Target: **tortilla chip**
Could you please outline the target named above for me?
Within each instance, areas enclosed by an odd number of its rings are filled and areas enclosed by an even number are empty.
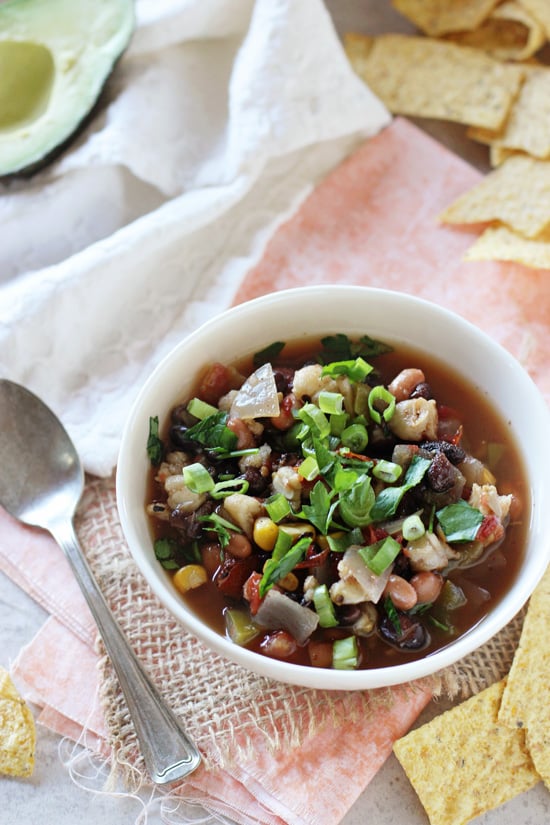
[[[394,751],[421,801],[432,825],[464,825],[475,817],[500,805],[518,794],[531,788],[540,780],[526,749],[524,732],[499,723],[497,717],[505,682],[502,680],[408,734],[394,744]]]
[[[546,0],[521,0],[522,4],[525,8],[531,14],[541,23],[545,30],[547,36],[550,40],[550,3]]]
[[[543,159],[550,157],[550,68],[528,68],[523,85],[516,101],[513,106],[506,127],[496,141],[501,148],[523,151],[535,157]]]
[[[517,153],[513,150],[504,148],[495,143],[489,147],[490,151],[490,163],[491,167],[495,168],[501,165],[509,158]]]
[[[537,269],[550,269],[550,242],[546,240],[530,240],[522,237],[505,227],[487,228],[464,255],[464,260],[471,261],[489,261],[496,260],[520,263],[525,266]]]
[[[448,39],[460,44],[484,50],[488,54],[498,60],[525,60],[535,54],[543,45],[546,41],[546,33],[541,23],[524,9],[522,5],[514,0],[507,0],[491,12],[478,28],[471,31],[454,32],[446,36]]]
[[[543,780],[547,788],[550,788],[550,730],[540,724],[535,728],[527,728],[525,732],[526,738],[526,744],[535,769]]]
[[[503,123],[519,90],[523,77],[523,69],[517,66],[501,64],[478,50],[448,42],[395,34],[388,34],[369,39],[365,52],[357,59],[359,35],[353,35],[351,42],[347,37],[345,44],[349,59],[356,72],[393,113],[397,114],[436,118],[497,130]]]
[[[9,675],[5,669],[0,667],[0,773],[11,776],[26,777],[32,775],[34,767],[36,736],[34,719],[30,710],[18,693]]]
[[[450,32],[476,29],[489,14],[497,4],[499,0],[448,0],[392,0],[392,6],[427,34],[431,36],[440,36]]]
[[[550,566],[531,596],[525,618],[519,643],[511,667],[499,714],[499,721],[512,727],[536,729],[540,727],[550,730],[550,704],[548,700],[548,685],[550,681],[550,648],[545,631],[550,613]]]
[[[460,197],[446,209],[440,217],[444,223],[455,224],[473,224],[497,221],[505,224],[527,238],[536,238],[550,226],[550,161],[537,160],[526,155],[516,154],[508,159],[475,186]]]

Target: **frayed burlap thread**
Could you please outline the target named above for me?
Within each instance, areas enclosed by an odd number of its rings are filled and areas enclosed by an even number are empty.
[[[116,504],[114,478],[91,480],[87,485],[76,519],[75,526],[88,560],[107,601],[136,653],[150,674],[161,694],[179,717],[203,754],[206,768],[225,767],[252,756],[254,739],[260,734],[271,751],[284,753],[299,746],[322,726],[373,714],[393,700],[394,692],[382,689],[362,692],[359,701],[356,693],[315,690],[279,683],[249,672],[208,649],[175,621],[153,593],[131,557],[121,530]],[[466,698],[501,678],[508,672],[521,630],[523,614],[520,614],[502,631],[479,650],[420,684],[410,683],[401,687],[405,693],[429,685],[435,696]],[[114,775],[132,791],[148,783],[133,727],[113,669],[98,639],[100,653],[101,699],[110,740]]]

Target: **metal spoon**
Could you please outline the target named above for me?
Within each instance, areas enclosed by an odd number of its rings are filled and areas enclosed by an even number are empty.
[[[133,651],[111,612],[90,570],[73,528],[73,517],[83,491],[84,475],[75,447],[58,419],[46,405],[27,389],[7,380],[0,379],[0,504],[23,523],[44,528],[50,532],[65,553],[93,615],[115,670],[133,722],[147,769],[155,783],[162,784],[181,779],[196,769],[201,761],[200,753],[182,729],[177,719],[166,706]]]

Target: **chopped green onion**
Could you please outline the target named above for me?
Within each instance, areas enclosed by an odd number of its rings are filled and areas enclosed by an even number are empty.
[[[375,575],[380,575],[390,566],[401,551],[401,545],[394,539],[390,536],[388,536],[374,544],[366,547],[361,547],[358,552],[360,556]]]
[[[382,385],[378,385],[371,389],[368,400],[368,406],[371,419],[376,423],[381,424],[382,417],[386,422],[391,419],[395,411],[396,401],[395,397]],[[381,414],[375,405],[375,403],[380,402],[386,406]]]
[[[312,432],[322,439],[327,437],[330,433],[330,422],[320,408],[312,403],[307,403],[296,412],[297,417],[306,424]]]
[[[164,450],[163,443],[159,436],[159,421],[158,416],[149,417],[149,432],[146,446],[147,454],[152,465],[157,466],[160,462],[162,458]]]
[[[344,412],[340,414],[332,414],[330,417],[330,421],[331,435],[336,436],[340,436],[346,427],[349,419],[349,417],[347,413]]]
[[[312,455],[308,455],[298,467],[297,470],[298,474],[308,481],[311,481],[320,475],[319,467],[316,458]]]
[[[341,639],[335,640],[333,644],[332,667],[336,669],[349,670],[356,669],[359,661],[359,654],[356,636],[351,636]]]
[[[363,474],[359,476],[356,482],[350,489],[345,491],[340,495],[339,502],[339,511],[342,518],[347,525],[351,527],[363,527],[372,522],[371,511],[375,501],[375,495],[372,489],[369,476]]]
[[[194,417],[200,420],[202,420],[217,413],[218,409],[197,397],[193,397],[189,402],[187,406],[187,411]]]
[[[413,541],[422,537],[425,533],[425,527],[419,515],[413,514],[404,519],[402,531],[403,538],[407,541]]]
[[[393,483],[399,479],[402,473],[402,468],[399,464],[386,460],[382,459],[377,461],[372,471],[373,475],[377,478],[387,483]]]
[[[319,407],[325,414],[336,415],[343,413],[344,396],[341,393],[325,391],[321,391],[318,396],[318,403]]]
[[[311,543],[311,537],[305,537],[297,541],[281,558],[275,558],[274,554],[265,563],[263,569],[262,577],[259,584],[259,592],[261,598],[270,588],[293,570],[296,565],[304,559],[307,549]],[[279,530],[279,535],[283,532]]]
[[[362,452],[367,445],[368,441],[368,434],[366,428],[360,424],[354,423],[349,426],[342,432],[341,437],[342,443],[352,451],[356,453]]]
[[[184,484],[192,492],[198,494],[209,492],[214,488],[215,483],[212,477],[204,465],[197,462],[184,467],[182,472]]]
[[[373,370],[372,366],[359,356],[353,360],[335,361],[328,364],[323,367],[322,372],[323,376],[328,375],[332,377],[336,377],[340,375],[345,375],[352,381],[359,383],[363,382],[368,375]]]
[[[334,605],[330,597],[326,584],[315,587],[313,594],[313,601],[315,609],[319,617],[319,625],[324,628],[333,627],[337,626],[339,623],[335,613]]]
[[[210,491],[211,497],[215,499],[222,499],[235,493],[246,494],[249,488],[249,482],[243,478],[235,478],[217,482]]]
[[[341,466],[338,466],[334,474],[332,487],[336,492],[341,493],[350,489],[356,483],[359,476],[355,470]]]
[[[272,552],[271,559],[278,562],[288,551],[291,547],[293,542],[293,538],[291,534],[281,529],[279,529],[274,547]]]
[[[282,493],[276,493],[265,501],[265,507],[269,516],[273,522],[277,523],[283,520],[287,516],[291,514],[292,510],[289,502]]]

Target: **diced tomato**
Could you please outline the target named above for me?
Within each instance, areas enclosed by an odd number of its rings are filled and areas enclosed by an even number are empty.
[[[484,518],[476,534],[476,540],[482,543],[486,547],[501,539],[504,534],[504,527],[496,515],[487,515]]]
[[[213,363],[208,369],[200,382],[197,394],[202,400],[213,405],[217,405],[221,397],[227,393],[232,388],[233,374],[229,368],[220,363]]]
[[[322,550],[321,550],[312,542],[306,550],[305,558],[295,566],[295,569],[305,569],[320,566],[327,558],[330,551],[328,547]]]
[[[239,559],[228,557],[218,569],[213,579],[220,591],[226,596],[236,599],[240,599],[242,595],[244,585],[251,573],[256,562],[252,555],[247,558]]]
[[[251,615],[256,615],[262,600],[259,591],[259,585],[262,578],[261,574],[257,572],[253,572],[245,582],[243,588],[243,596],[249,603],[250,611]]]
[[[296,422],[292,412],[299,407],[296,397],[291,393],[284,396],[280,404],[280,409],[279,416],[273,417],[270,420],[271,424],[277,429],[282,431],[287,430]]]
[[[368,544],[373,544],[387,537],[388,533],[381,527],[377,527],[373,524],[369,524],[363,529],[367,534],[366,541],[367,539]]]

